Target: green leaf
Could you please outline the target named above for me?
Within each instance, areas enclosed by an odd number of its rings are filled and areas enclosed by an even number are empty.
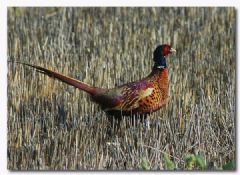
[[[150,163],[147,159],[143,158],[142,159],[140,164],[140,168],[144,170],[150,170]]]
[[[196,159],[194,155],[193,154],[190,154],[186,155],[184,159],[186,164],[186,168],[192,170],[196,161]]]
[[[168,154],[164,154],[164,160],[165,166],[167,170],[174,170],[175,169],[175,165],[173,161],[170,159]]]
[[[203,157],[204,156],[199,155],[195,156],[196,162],[196,166],[200,168],[201,170],[205,169],[206,165]]]
[[[229,162],[224,165],[223,166],[223,170],[235,170],[236,168],[235,162],[231,161],[232,162]]]

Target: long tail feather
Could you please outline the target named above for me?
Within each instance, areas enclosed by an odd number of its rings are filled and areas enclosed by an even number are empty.
[[[51,70],[47,69],[43,67],[26,63],[20,62],[12,62],[15,63],[20,64],[31,67],[35,69],[39,72],[49,76],[57,79],[74,87],[84,91],[92,95],[95,95],[99,93],[104,91],[104,89],[100,88],[98,88],[91,86],[76,79],[74,79],[70,77],[66,76]],[[10,60],[9,62],[11,62]]]

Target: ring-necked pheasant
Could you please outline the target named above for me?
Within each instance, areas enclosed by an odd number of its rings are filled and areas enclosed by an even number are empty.
[[[150,74],[146,77],[138,81],[132,82],[110,89],[100,88],[91,86],[80,81],[69,77],[48,69],[38,66],[25,63],[17,62],[19,63],[36,69],[40,72],[57,79],[68,84],[86,92],[90,95],[92,100],[101,106],[101,107],[108,115],[117,117],[134,115],[136,114],[142,116],[144,116],[159,109],[167,103],[168,93],[168,70],[166,62],[166,57],[171,53],[176,51],[170,45],[164,44],[166,45],[159,45],[155,50],[153,56],[154,61],[154,65]]]

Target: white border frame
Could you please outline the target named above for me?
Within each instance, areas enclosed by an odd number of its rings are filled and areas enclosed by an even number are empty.
[[[25,174],[35,173],[33,172],[13,172],[7,170],[7,7],[12,6],[42,6],[40,7],[47,6],[135,6],[139,7],[150,6],[214,6],[231,6],[236,7],[237,11],[237,32],[236,36],[237,50],[237,88],[239,83],[239,70],[238,72],[240,62],[238,60],[239,46],[238,44],[240,40],[239,33],[239,20],[240,0],[197,0],[150,0],[146,1],[128,0],[101,0],[101,2],[96,0],[83,0],[81,1],[71,0],[14,0],[0,0],[0,15],[1,19],[0,36],[0,51],[1,55],[0,76],[0,113],[1,111],[0,120],[0,139],[1,137],[0,146],[0,173],[3,174],[18,174],[16,173]],[[239,143],[238,145],[239,137],[238,128],[240,119],[238,119],[238,114],[236,115],[237,139],[237,165],[238,171],[234,172],[239,174]],[[69,171],[65,172],[53,171],[42,171],[37,174],[50,174],[54,173],[61,174],[69,173]],[[94,172],[80,171],[82,172],[77,171],[72,173],[90,174]],[[238,97],[239,93],[235,93],[237,94],[237,109],[239,106],[239,99]],[[129,174],[139,174],[139,172],[123,172]],[[204,174],[204,172],[185,172],[188,173],[193,173]],[[104,174],[107,172],[99,172],[98,173]],[[164,174],[171,172],[160,172]],[[154,172],[148,172],[145,174],[149,174]],[[115,172],[110,172],[108,173],[112,174]],[[180,174],[177,172],[173,174]],[[180,172],[181,175],[184,172]]]

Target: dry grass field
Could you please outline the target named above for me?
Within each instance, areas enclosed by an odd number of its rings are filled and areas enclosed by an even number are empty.
[[[166,107],[148,117],[150,128],[141,123],[136,126],[129,127],[127,118],[122,122],[120,132],[110,137],[107,133],[109,126],[106,114],[100,110],[98,106],[91,102],[87,94],[56,80],[52,79],[33,70],[18,64],[8,63],[8,169],[13,170],[170,170],[221,170],[227,164],[236,161],[236,128],[235,124],[236,104],[236,12],[234,8],[12,8],[8,7],[8,60],[24,62],[43,66],[80,80],[95,86],[104,87],[112,87],[142,78],[150,73],[153,63],[153,52],[157,45],[169,42],[178,52],[168,57],[169,77],[169,102]]]

